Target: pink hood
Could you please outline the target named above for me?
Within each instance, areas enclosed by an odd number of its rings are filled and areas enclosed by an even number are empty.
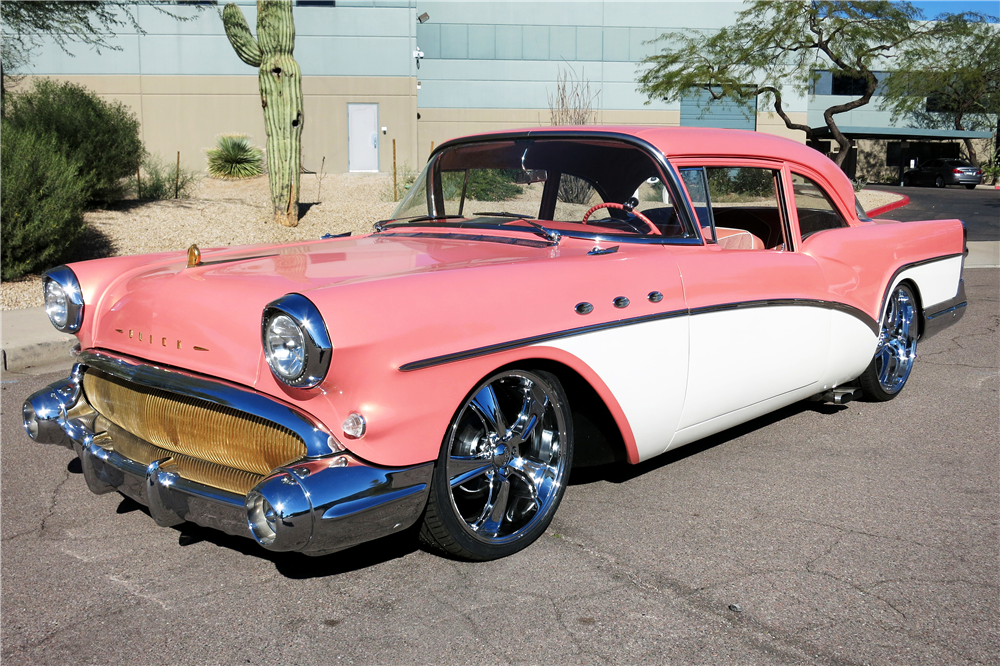
[[[330,320],[330,287],[391,279],[415,274],[545,259],[568,251],[567,242],[556,248],[399,236],[383,234],[279,246],[250,246],[203,251],[200,266],[188,268],[182,252],[79,263],[72,266],[83,286],[86,302],[94,305],[87,314],[92,323],[81,336],[82,346],[109,349],[155,362],[218,376],[244,385],[255,385],[261,362],[261,313],[266,304],[288,293],[301,293],[313,300]],[[502,237],[528,241],[522,233]],[[364,317],[365,312],[349,311],[351,318]],[[92,298],[104,292],[97,304]],[[573,253],[585,253],[589,246]]]

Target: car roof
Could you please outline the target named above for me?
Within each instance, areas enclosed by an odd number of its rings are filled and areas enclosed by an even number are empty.
[[[696,157],[771,158],[804,165],[824,176],[829,185],[834,188],[849,208],[853,210],[854,194],[850,180],[834,162],[818,151],[792,139],[754,131],[730,129],[651,126],[599,125],[536,127],[492,132],[469,136],[442,143],[435,152],[445,149],[451,145],[477,139],[493,139],[587,133],[592,135],[607,134],[609,138],[627,136],[642,140],[654,146],[667,158]]]

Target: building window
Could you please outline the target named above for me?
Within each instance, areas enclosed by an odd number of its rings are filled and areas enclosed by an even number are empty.
[[[832,87],[832,95],[839,95],[857,97],[865,94],[867,86],[867,80],[863,78],[857,78],[835,73],[833,76]]]

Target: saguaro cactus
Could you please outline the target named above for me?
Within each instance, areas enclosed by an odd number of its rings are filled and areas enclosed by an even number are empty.
[[[267,156],[272,200],[274,208],[275,221],[286,226],[296,226],[298,222],[298,204],[301,163],[301,135],[303,123],[303,105],[300,68],[293,57],[295,33],[291,2],[287,0],[257,0],[257,40],[251,33],[242,11],[233,3],[227,4],[223,12],[223,21],[227,37],[241,60],[252,66],[259,67],[259,85],[267,135]]]

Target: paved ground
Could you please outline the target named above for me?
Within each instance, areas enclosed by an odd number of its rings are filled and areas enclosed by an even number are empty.
[[[891,403],[836,407],[802,403],[636,468],[613,467],[576,475],[551,528],[534,546],[506,560],[481,565],[451,561],[418,549],[410,533],[319,559],[266,553],[246,540],[199,530],[157,528],[142,508],[116,494],[92,496],[70,451],[32,444],[20,429],[20,406],[26,395],[61,375],[5,372],[2,387],[2,634],[0,656],[4,664],[524,664],[551,663],[968,665],[1000,663],[998,531],[998,375],[1000,270],[966,271],[970,305],[963,321],[920,346],[918,365],[904,393]]]
[[[906,187],[877,185],[869,187],[873,189],[903,194],[910,198],[910,204],[878,216],[884,218],[905,221],[958,218],[966,223],[969,241],[1000,241],[1000,191],[988,186],[980,186],[973,190],[968,190],[963,187],[949,187],[941,189],[930,187]]]

